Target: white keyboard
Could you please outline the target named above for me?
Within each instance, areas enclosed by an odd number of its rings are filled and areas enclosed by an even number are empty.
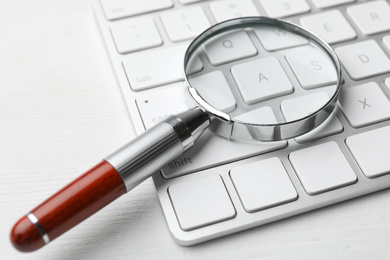
[[[299,24],[319,35],[333,47],[343,65],[344,79],[338,111],[327,123],[307,134],[291,140],[271,143],[248,143],[225,140],[208,131],[200,139],[194,148],[168,164],[153,177],[161,205],[174,240],[183,245],[191,245],[306,212],[390,187],[390,85],[390,1],[318,0],[227,0],[215,1],[179,0],[95,0],[94,5],[97,19],[136,130],[140,133],[172,114],[187,110],[182,71],[184,51],[193,38],[212,24],[235,17],[263,15],[280,18]],[[214,57],[217,64],[221,57]],[[271,44],[269,48],[278,47]]]

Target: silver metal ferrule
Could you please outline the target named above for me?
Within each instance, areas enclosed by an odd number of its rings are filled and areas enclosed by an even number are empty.
[[[200,108],[197,108],[175,116],[172,116],[165,121],[165,122],[171,126],[181,140],[183,146],[184,152],[193,146],[195,142],[210,124],[209,115]]]
[[[159,123],[145,132],[135,139],[116,151],[105,159],[108,162],[116,169],[121,176],[125,184],[127,191],[129,191],[162,168],[169,162],[176,158],[191,147],[198,138],[210,124],[210,120],[208,114],[198,107],[178,115],[169,117],[166,121]]]
[[[42,237],[42,238],[46,245],[47,244],[50,242],[50,239],[48,235],[44,229],[40,224],[38,219],[33,213],[29,213],[28,215],[27,213],[27,218],[37,227]]]

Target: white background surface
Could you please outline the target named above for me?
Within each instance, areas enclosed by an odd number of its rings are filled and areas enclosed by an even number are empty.
[[[0,0],[0,259],[37,259],[41,260],[88,259],[241,259],[253,258],[260,259],[390,259],[390,189],[341,204],[192,247],[182,247],[175,244],[170,236],[151,181],[147,181],[47,246],[34,253],[24,254],[13,249],[9,241],[9,232],[15,222],[42,201],[95,164],[102,158],[135,135],[101,38],[91,5],[85,0]]]

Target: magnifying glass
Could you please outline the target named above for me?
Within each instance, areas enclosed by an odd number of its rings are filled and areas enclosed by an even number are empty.
[[[283,140],[296,137],[311,131],[325,121],[335,110],[341,84],[341,66],[333,50],[320,38],[299,26],[280,20],[264,17],[250,17],[230,20],[214,25],[200,35],[189,45],[184,57],[184,71],[190,106],[196,104],[195,108],[181,114],[172,116],[153,127],[106,158],[102,162],[58,192],[19,220],[11,230],[11,241],[18,250],[26,252],[37,250],[93,214],[155,173],[190,148],[207,128],[223,137],[229,139],[256,142],[266,142]]]

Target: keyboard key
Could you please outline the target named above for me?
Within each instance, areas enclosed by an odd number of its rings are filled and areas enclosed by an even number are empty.
[[[308,44],[310,42],[305,38],[281,29],[276,29],[264,28],[260,29],[256,27],[254,30],[258,38],[261,42],[265,50],[269,51],[273,51],[295,47]]]
[[[296,151],[290,154],[290,160],[306,192],[310,195],[314,195],[349,185],[354,183],[357,181],[357,177],[339,147],[335,142],[331,142]]]
[[[371,82],[365,84],[343,89],[340,94],[339,103],[343,112],[347,118],[350,124],[354,127],[359,127],[371,124],[385,120],[390,118],[390,102],[379,87],[376,82]]]
[[[329,102],[330,98],[328,94],[324,92],[317,92],[319,93],[309,94],[302,96],[281,101],[281,109],[286,121],[292,121],[296,120],[301,119],[315,112],[325,105],[325,104]]]
[[[164,49],[153,50],[147,53],[136,53],[129,55],[124,58],[123,64],[131,89],[135,91],[138,91],[174,82],[184,79],[183,66],[184,55],[187,45],[181,45]]]
[[[273,17],[279,18],[298,14],[308,12],[310,11],[310,7],[306,1],[304,0],[288,0],[290,1],[282,0],[258,0],[265,10],[268,15],[268,16]]]
[[[332,135],[337,134],[343,131],[343,126],[340,122],[335,113],[334,113],[319,126],[308,133],[295,138],[295,139],[298,143],[302,143],[307,142],[326,137]]]
[[[293,92],[293,87],[281,65],[277,59],[273,57],[267,57],[233,66],[231,70],[233,76],[238,86],[240,92],[246,104],[252,104],[286,94]]]
[[[184,65],[185,67],[185,72],[187,77],[191,75],[201,71],[202,69],[203,71],[203,64],[199,57],[200,56],[194,55],[192,56],[191,56],[189,60],[188,60],[186,65]]]
[[[193,7],[169,12],[161,15],[161,19],[166,30],[169,38],[171,41],[176,42],[190,39],[194,38],[210,26],[210,24],[202,8],[200,7]]]
[[[169,8],[173,6],[172,0],[134,0],[130,1],[116,0],[100,0],[107,19],[109,20],[113,20],[126,17],[140,14],[159,10]]]
[[[142,18],[133,19],[114,23],[111,27],[111,32],[118,52],[122,54],[141,50],[150,48],[162,45],[162,39],[152,18],[148,17],[144,17]]]
[[[196,106],[195,103],[192,106],[189,102],[190,97],[186,89],[183,84],[178,83],[178,84],[170,88],[160,89],[150,93],[142,93],[139,98],[136,99],[137,106],[142,118],[143,124],[145,129],[148,129],[161,121],[163,121],[171,115],[180,113],[188,110],[188,109]],[[176,102],[172,102],[173,99]]]
[[[200,227],[212,224],[234,218],[236,213],[221,177],[218,175],[211,175],[204,177],[182,182],[171,185],[168,189],[169,195],[179,223],[181,228],[186,231],[192,230]]]
[[[337,74],[335,66],[329,56],[318,50],[308,46],[307,48],[301,49],[297,51],[292,51],[286,54],[286,58],[288,62],[299,82],[302,88],[307,89],[311,89],[329,85],[336,84],[337,82]]]
[[[247,212],[254,212],[293,201],[297,199],[298,195],[280,159],[276,157],[233,168],[230,173],[231,178],[239,196],[242,204]]]
[[[327,43],[332,44],[341,42],[349,40],[356,38],[356,34],[355,32],[342,14],[339,10],[331,10],[333,11],[324,12],[302,17],[300,20],[302,26],[311,31],[312,31],[325,40]]]
[[[212,65],[221,65],[221,64],[237,60],[256,55],[257,51],[249,37],[245,31],[239,30],[241,31],[228,32],[217,38],[216,36],[211,42],[204,44],[204,49],[208,59]]]
[[[390,91],[390,77],[388,78],[386,78],[385,83],[386,86],[389,91]]]
[[[260,15],[257,9],[251,0],[230,0],[226,1],[222,1],[210,3],[210,8],[217,22],[221,22],[229,19],[250,16],[258,16]]]
[[[347,7],[347,12],[351,17],[358,27],[364,34],[369,35],[390,30],[390,8],[389,4],[385,1],[372,1],[365,3],[354,6]]]
[[[229,140],[218,136],[210,131],[206,131],[197,141],[194,146],[181,156],[167,164],[162,170],[164,178],[169,179],[220,165],[239,160],[279,149],[286,147],[287,143],[286,141],[271,142],[256,142],[252,143],[239,141]]]
[[[356,0],[312,0],[312,1],[316,7],[321,8],[325,8],[340,5],[342,4],[354,2]]]
[[[377,43],[373,39],[344,46],[334,49],[339,58],[341,62],[349,74],[354,80],[358,80],[385,73],[390,72],[390,60],[384,52]]]
[[[221,71],[215,71],[213,72],[196,77],[189,80],[191,86],[195,88],[199,93],[203,99],[215,108],[220,111],[228,113],[234,110],[236,106],[236,101],[224,76]]]
[[[383,42],[386,47],[388,50],[389,52],[390,50],[390,35],[386,35],[388,36],[383,37]]]
[[[274,113],[273,112],[271,108],[271,107],[266,106],[256,109],[250,111],[239,115],[233,118],[235,120],[247,123],[260,124],[274,124],[278,123]]]
[[[180,2],[180,3],[184,4],[188,4],[197,2],[206,1],[204,0],[179,0]]]
[[[390,173],[390,162],[389,158],[390,150],[390,126],[381,128],[349,137],[346,139],[346,143],[351,152],[365,176],[369,178],[374,178],[386,174]]]

